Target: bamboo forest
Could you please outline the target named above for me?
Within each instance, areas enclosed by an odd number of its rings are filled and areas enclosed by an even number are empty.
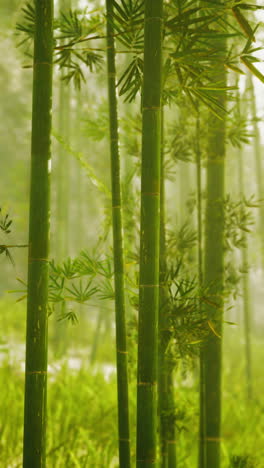
[[[0,5],[0,116],[1,183],[0,203],[0,468],[264,468],[264,313],[264,0],[155,0],[1,0]]]

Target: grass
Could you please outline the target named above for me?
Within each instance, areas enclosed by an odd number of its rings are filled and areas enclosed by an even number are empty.
[[[47,444],[47,468],[114,468],[118,467],[117,436],[116,383],[114,374],[106,379],[101,371],[97,371],[88,364],[89,358],[84,355],[81,370],[72,370],[67,364],[63,364],[56,372],[51,374],[48,381],[48,421]],[[264,355],[263,343],[257,337],[252,341],[254,362],[253,377],[254,398],[249,402],[246,398],[243,345],[239,330],[227,329],[224,344],[223,415],[222,468],[263,468],[264,450],[264,405],[263,400],[264,380],[262,366]],[[17,362],[7,354],[0,366],[0,468],[21,468],[22,448],[23,398],[24,378],[21,362]],[[177,448],[178,468],[195,468],[197,464],[198,416],[197,371],[190,375],[192,379],[183,380],[181,367],[175,377],[176,387],[177,417],[178,433]],[[5,329],[5,341],[10,336],[21,344],[25,326],[19,320],[24,320],[24,312],[19,304],[16,316],[11,314],[8,303],[0,304],[0,326],[7,322],[9,315],[8,334]],[[136,369],[132,365],[130,394],[132,435],[132,466],[135,466],[135,403],[136,388],[134,378]],[[106,363],[105,356],[113,365],[114,355],[114,337],[101,341],[103,352],[99,351],[98,357],[101,364]],[[95,324],[88,324],[86,331],[92,332]],[[85,331],[82,324],[82,336],[81,343],[83,344]],[[50,352],[51,360],[55,352]],[[71,337],[70,342],[71,348],[73,344]]]

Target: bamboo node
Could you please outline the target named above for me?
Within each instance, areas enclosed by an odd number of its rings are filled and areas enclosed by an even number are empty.
[[[167,440],[166,442],[169,444],[177,444],[177,441],[175,440]]]
[[[27,371],[26,374],[29,375],[38,374],[42,374],[46,375],[47,373],[47,371]]]
[[[117,352],[121,354],[128,354],[128,351],[124,351],[120,350],[117,349]]]
[[[110,73],[112,72],[108,73],[108,77],[111,78],[116,78],[116,74],[114,73]]]
[[[118,438],[118,440],[124,442],[122,441],[126,442],[130,442],[130,439],[128,438]]]
[[[112,209],[121,209],[121,205],[114,205],[113,207],[112,205]]]
[[[37,258],[29,257],[29,262],[38,261],[42,261],[49,262],[49,259],[47,258]]]

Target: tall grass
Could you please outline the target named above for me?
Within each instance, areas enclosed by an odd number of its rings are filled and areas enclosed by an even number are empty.
[[[106,379],[101,372],[94,374],[94,368],[88,367],[89,357],[83,354],[83,367],[78,371],[73,371],[66,364],[56,372],[51,372],[48,379],[47,467],[52,468],[73,468],[77,467],[114,468],[118,467],[118,448],[116,420],[117,416],[116,399],[116,381],[115,376]],[[249,406],[246,394],[245,364],[241,358],[243,354],[243,330],[226,328],[224,347],[223,404],[223,441],[221,446],[223,463],[221,468],[257,468],[263,467],[264,451],[264,420],[263,401],[264,379],[262,368],[264,357],[263,342],[255,338],[252,342],[252,353],[254,357],[253,381],[256,391],[253,400]],[[22,367],[17,365],[7,352],[5,359],[0,362],[0,468],[20,468],[22,461],[22,438],[24,377]],[[187,379],[182,379],[182,366],[180,365],[175,377],[176,392],[177,456],[178,468],[192,468],[196,466],[197,460],[198,414],[199,409],[198,392],[198,378],[197,371],[187,370]],[[12,336],[22,343],[24,312],[22,305],[17,305],[15,314],[5,300],[4,306],[0,306],[0,327],[8,316],[14,328],[10,325],[6,339]],[[131,390],[130,388],[132,466],[135,466],[135,432],[136,390],[135,371],[130,363]],[[114,363],[114,336],[111,341],[104,342],[104,353],[100,349],[98,368],[103,365],[106,354],[111,355]]]

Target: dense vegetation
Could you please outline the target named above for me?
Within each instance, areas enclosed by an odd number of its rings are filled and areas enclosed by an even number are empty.
[[[263,108],[264,83],[263,64],[263,5],[234,0],[178,1],[160,0],[22,1],[14,0],[0,6],[1,44],[1,107],[2,189],[0,201],[0,277],[0,388],[1,392],[0,465],[6,468],[84,467],[239,468],[262,468],[264,455],[263,376],[261,369],[263,351],[262,288],[264,263]]]

